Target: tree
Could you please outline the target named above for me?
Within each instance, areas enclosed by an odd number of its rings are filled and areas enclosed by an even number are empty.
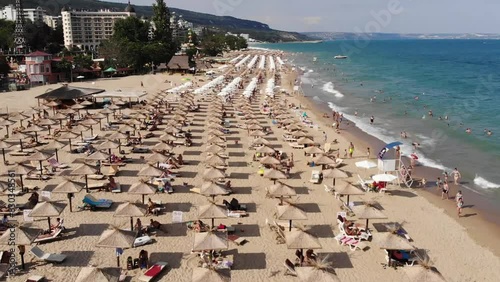
[[[13,36],[15,27],[15,23],[11,21],[3,20],[5,19],[0,19],[0,48],[3,49],[8,49],[14,47],[13,44]]]
[[[214,34],[206,36],[205,36],[202,41],[201,46],[203,50],[204,53],[209,56],[216,56],[222,53],[225,49],[226,44],[225,40],[225,36],[222,34]]]
[[[162,60],[164,62],[168,62],[175,53],[178,47],[177,43],[173,42],[171,26],[170,25],[170,12],[164,1],[165,0],[156,0],[156,4],[153,4],[153,14],[152,21],[154,24],[155,29],[154,32],[154,41],[158,42],[164,45],[167,51],[167,52]]]
[[[7,76],[10,70],[10,67],[7,60],[5,56],[0,56],[0,75]]]
[[[115,24],[114,29],[113,37],[121,40],[124,39],[131,42],[148,42],[148,37],[149,25],[146,23],[135,17],[128,17],[126,18],[117,20]]]
[[[84,68],[89,69],[92,67],[93,63],[92,57],[89,55],[79,54],[73,57],[73,63],[75,67],[75,69],[80,69]]]

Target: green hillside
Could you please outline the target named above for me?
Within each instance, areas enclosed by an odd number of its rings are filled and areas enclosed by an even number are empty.
[[[261,41],[275,42],[286,41],[294,41],[309,40],[310,38],[306,35],[293,32],[289,32],[273,30],[266,24],[260,22],[240,19],[228,16],[218,16],[174,8],[170,8],[171,12],[175,12],[178,15],[182,15],[184,19],[198,26],[202,26],[235,33],[249,33],[251,37]],[[74,9],[87,9],[91,10],[100,9],[113,9],[121,12],[127,4],[107,2],[92,0],[68,0],[52,1],[30,0],[23,0],[24,8],[33,8],[40,6],[46,10],[48,14],[54,15],[58,15],[65,5]],[[152,15],[152,6],[142,6],[134,5],[137,15],[148,17]],[[14,4],[14,0],[0,0],[0,6]]]

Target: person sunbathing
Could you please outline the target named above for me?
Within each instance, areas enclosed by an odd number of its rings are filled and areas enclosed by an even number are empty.
[[[172,158],[169,158],[167,162],[167,164],[171,166],[171,168],[176,169],[180,168],[179,167]]]
[[[179,165],[183,165],[184,163],[183,162],[183,158],[182,154],[179,154],[177,158],[177,162]]]
[[[227,181],[225,184],[225,186],[226,190],[228,190],[231,194],[232,192],[232,188],[231,181]]]
[[[153,214],[158,215],[159,209],[159,205],[158,205],[151,200],[151,198],[148,199],[148,205],[147,203],[148,209],[148,214]]]
[[[109,183],[108,183],[106,188],[108,192],[110,192],[118,188],[118,185],[115,180],[113,176],[109,176]]]
[[[304,264],[307,265],[312,265],[316,262],[317,258],[317,256],[312,249],[308,249],[306,252],[306,255],[304,259]]]
[[[50,229],[51,231],[55,231],[54,230],[62,228],[62,222],[60,218],[58,218],[57,217],[56,222],[55,224],[51,224]]]
[[[346,221],[344,224],[344,229],[347,235],[355,236],[360,235],[361,235],[362,231],[356,226],[354,222],[350,221]]]
[[[199,233],[200,232],[207,232],[209,230],[209,226],[208,226],[201,221],[202,220],[196,220],[198,221],[194,221],[191,226],[192,230]]]
[[[142,225],[142,223],[140,219],[138,217],[134,226],[134,231],[138,232],[138,237],[142,236],[142,233],[144,229]]]

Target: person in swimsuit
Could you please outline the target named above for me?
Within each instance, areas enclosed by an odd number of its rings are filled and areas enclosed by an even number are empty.
[[[442,194],[442,198],[443,200],[446,194],[446,199],[449,199],[449,187],[447,182],[445,182],[443,183]]]
[[[458,217],[462,216],[461,215],[462,210],[463,206],[464,202],[463,204],[463,200],[461,197],[458,201],[457,199],[457,207]]]
[[[459,182],[458,182],[461,177],[461,175],[457,168],[454,168],[454,171],[452,172],[454,179],[454,183],[455,185],[459,185]]]

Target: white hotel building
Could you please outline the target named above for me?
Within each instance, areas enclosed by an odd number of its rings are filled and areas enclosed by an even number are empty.
[[[64,44],[66,48],[76,46],[83,50],[96,50],[102,41],[111,37],[113,33],[114,24],[117,20],[126,18],[131,16],[135,16],[135,9],[129,4],[123,12],[119,12],[107,10],[93,11],[74,11],[63,8],[61,12],[64,36]]]
[[[36,7],[38,8],[30,9],[23,9],[24,19],[28,19],[32,22],[43,21],[46,14],[46,13],[47,12],[40,7]],[[16,11],[15,6],[11,4],[0,9],[0,19],[4,19],[10,21],[16,21],[17,14]]]

